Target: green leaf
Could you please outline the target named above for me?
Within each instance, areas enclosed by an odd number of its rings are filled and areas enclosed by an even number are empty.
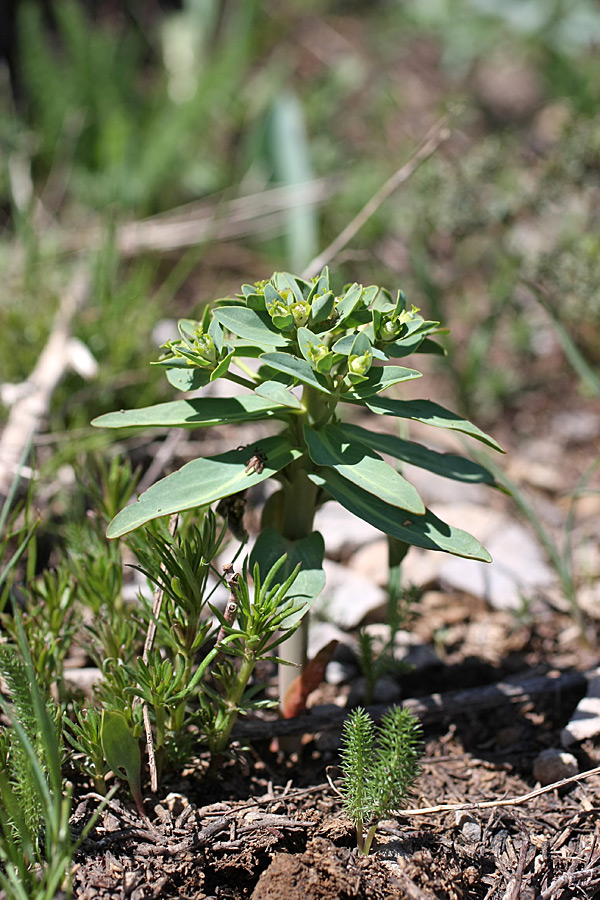
[[[319,472],[308,476],[314,483],[323,488],[336,500],[353,514],[373,525],[384,533],[389,534],[409,544],[426,549],[446,552],[459,556],[487,562],[491,561],[490,555],[475,538],[466,532],[445,523],[429,510],[423,515],[412,518],[408,514],[364,491],[350,483],[334,470],[323,468]]]
[[[411,419],[434,426],[458,431],[466,434],[488,445],[499,452],[504,452],[496,441],[473,424],[447,409],[429,400],[422,400],[404,401],[385,398],[374,398],[365,401],[362,405],[366,405],[373,413]],[[340,398],[344,400],[350,399],[348,395]]]
[[[214,370],[210,373],[210,380],[211,382],[216,380],[227,372],[229,368],[230,363],[234,355],[234,350],[232,349],[219,363]]]
[[[186,362],[185,366],[169,368],[166,372],[166,376],[169,383],[177,389],[185,392],[188,391],[198,390],[210,383],[211,371],[194,366],[190,366]]]
[[[288,438],[282,435],[267,437],[254,447],[246,447],[229,451],[214,457],[201,458],[191,461],[175,472],[156,483],[141,495],[138,500],[118,513],[109,525],[106,533],[109,538],[119,537],[156,518],[189,509],[206,506],[215,501],[246,489],[265,480],[302,455],[302,451],[293,447]],[[258,451],[264,459],[264,466],[261,471],[245,471],[251,458]]]
[[[330,389],[324,377],[313,371],[309,363],[290,354],[275,352],[271,353],[267,352],[262,354],[260,358],[262,361],[274,369],[290,375],[295,379],[325,393],[331,393]]]
[[[352,313],[361,300],[363,289],[359,284],[355,283],[348,289],[342,298],[338,303],[336,307],[336,311],[338,315],[336,326],[340,326]]]
[[[396,366],[386,366],[382,367],[372,367],[366,377],[366,380],[352,386],[352,390],[342,395],[340,399],[345,400],[351,397],[357,397],[361,398],[368,397],[383,391],[395,384],[421,377],[421,373],[415,370]]]
[[[291,628],[302,618],[311,604],[321,592],[325,584],[325,574],[323,570],[323,561],[325,549],[322,535],[318,532],[314,532],[302,539],[295,541],[284,538],[276,528],[268,527],[261,532],[250,555],[249,568],[252,570],[257,562],[263,579],[273,566],[283,555],[287,554],[286,561],[278,572],[274,584],[283,584],[299,563],[301,568],[295,580],[285,595],[306,604],[302,609],[285,620],[285,629]]]
[[[139,742],[134,736],[123,714],[119,712],[105,709],[102,713],[101,728],[101,740],[103,753],[106,761],[111,770],[119,777],[124,778],[129,783],[131,791],[139,811],[143,812],[143,802],[141,792],[141,758]]]
[[[492,485],[496,483],[493,475],[481,465],[465,457],[453,454],[437,452],[417,443],[401,439],[397,436],[370,431],[359,426],[343,423],[339,427],[349,440],[356,439],[368,447],[442,476],[455,480],[473,483],[484,483]]]
[[[335,299],[333,292],[327,290],[327,293],[317,296],[312,300],[310,322],[314,325],[326,320],[330,317],[334,307]]]
[[[287,388],[281,383],[275,380],[271,380],[262,383],[254,390],[257,395],[293,409],[302,410],[303,408],[301,401]]]
[[[287,347],[290,341],[274,327],[268,313],[242,307],[221,307],[213,310],[213,316],[220,324],[239,337],[261,346],[266,349],[272,347]]]
[[[355,338],[355,334],[349,334],[339,339],[331,348],[334,353],[336,353],[348,356],[353,351],[353,346]],[[388,358],[383,351],[371,346],[371,350],[374,358],[386,361]]]
[[[272,413],[282,411],[281,405],[273,400],[269,400],[251,394],[228,398],[209,397],[167,402],[131,410],[121,410],[99,416],[90,423],[96,427],[118,428],[123,427],[198,427],[241,422],[272,417]]]
[[[343,429],[328,424],[318,431],[305,424],[304,434],[311,459],[316,465],[331,467],[346,479],[361,488],[395,507],[420,515],[425,513],[425,507],[415,488],[378,455],[360,442],[351,441],[344,433]]]

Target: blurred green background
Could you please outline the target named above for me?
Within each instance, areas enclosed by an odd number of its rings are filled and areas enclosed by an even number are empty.
[[[0,146],[0,382],[5,386],[27,379],[48,336],[58,304],[82,262],[91,274],[91,293],[71,324],[84,358],[78,372],[71,370],[53,395],[47,434],[36,442],[37,461],[48,478],[62,464],[114,438],[88,428],[91,417],[112,409],[147,404],[173,396],[160,371],[147,366],[177,316],[199,316],[204,303],[282,268],[298,272],[335,238],[385,181],[409,159],[425,133],[447,114],[452,136],[377,211],[331,264],[338,282],[377,283],[403,288],[410,302],[450,327],[447,360],[433,360],[438,395],[510,444],[543,430],[546,410],[591,400],[599,393],[600,327],[600,8],[594,0],[386,0],[371,2],[188,0],[179,4],[54,1],[9,3],[1,81]],[[3,388],[0,415],[6,415],[12,394]],[[85,361],[98,364],[96,373],[85,376]]]

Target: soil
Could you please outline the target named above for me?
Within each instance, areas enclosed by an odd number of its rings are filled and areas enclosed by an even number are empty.
[[[406,812],[380,824],[374,848],[368,858],[357,855],[352,822],[344,815],[337,790],[340,716],[326,727],[319,726],[333,707],[322,705],[298,721],[302,735],[299,753],[284,753],[259,734],[265,720],[254,725],[257,738],[214,773],[202,759],[176,783],[161,785],[161,800],[146,797],[147,820],[143,820],[123,799],[111,802],[82,845],[74,877],[74,896],[80,900],[104,900],[156,898],[287,900],[322,900],[395,897],[410,900],[563,900],[600,896],[600,853],[596,845],[600,787],[599,776],[544,793],[520,804],[416,815]],[[574,670],[562,672],[545,663],[515,674],[498,668],[494,674],[506,677],[499,687],[480,685],[472,659],[454,667],[471,686],[458,692],[424,694],[418,702],[425,728],[426,752],[411,809],[429,808],[441,802],[453,804],[499,802],[529,793],[537,786],[532,767],[541,750],[560,747],[560,732],[586,689],[586,680]],[[76,833],[87,822],[99,799],[81,786],[72,825]],[[600,764],[600,750],[590,741],[575,750],[580,772]],[[444,687],[444,670],[425,678],[422,689]],[[532,628],[523,650],[531,650],[539,637]],[[271,722],[268,732],[286,731],[286,723]],[[324,686],[321,700],[331,699],[332,686]],[[585,666],[593,657],[583,651],[579,661]],[[505,702],[498,702],[498,691],[506,693]],[[321,730],[310,731],[311,718]],[[562,626],[558,614],[553,626]]]

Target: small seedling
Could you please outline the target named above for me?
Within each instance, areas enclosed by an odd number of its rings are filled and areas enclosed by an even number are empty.
[[[370,715],[360,707],[352,712],[344,724],[342,737],[341,766],[343,774],[342,790],[345,810],[353,820],[356,828],[358,850],[363,855],[369,854],[379,821],[404,806],[420,770],[419,761],[422,754],[421,726],[414,714],[407,709],[395,707],[382,717],[381,726],[376,730]]]

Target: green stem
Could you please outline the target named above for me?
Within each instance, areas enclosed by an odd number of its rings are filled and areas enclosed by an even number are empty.
[[[242,699],[256,662],[256,656],[255,652],[247,648],[234,688],[227,700],[228,710],[225,717],[225,723],[218,735],[211,743],[211,752],[216,755],[222,753],[227,746],[232,729],[237,719]]]
[[[366,839],[365,837],[362,849],[361,849],[359,844],[359,851],[362,855],[366,856],[369,854],[373,840],[374,839],[378,823],[376,822],[370,826],[367,832]]]

